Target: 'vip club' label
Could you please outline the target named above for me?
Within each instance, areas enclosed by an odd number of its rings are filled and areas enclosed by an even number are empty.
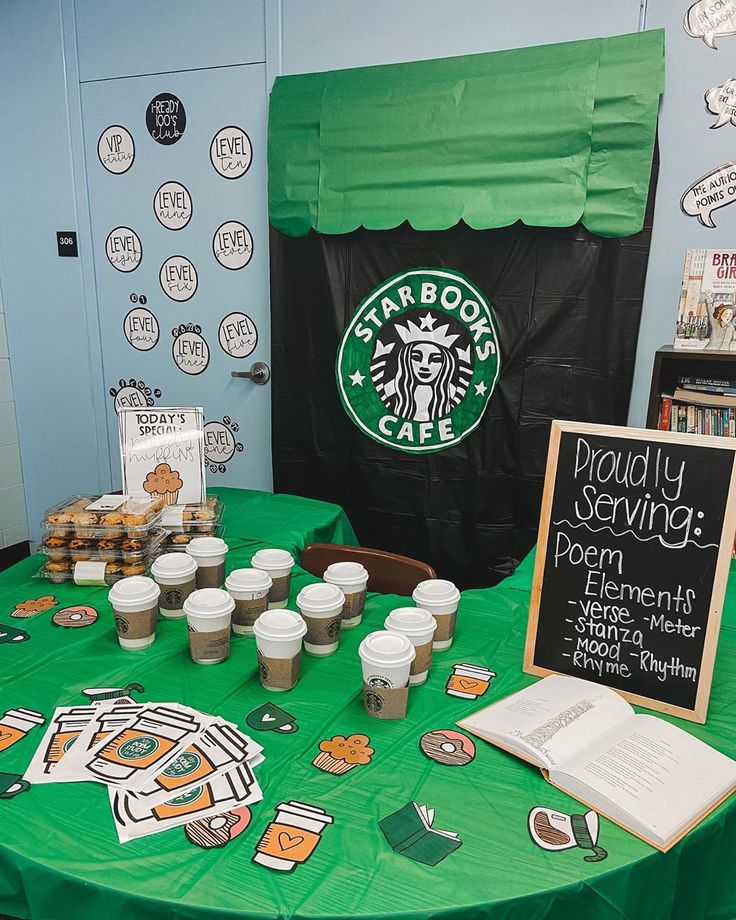
[[[337,355],[336,374],[341,401],[351,420],[368,436],[389,447],[413,453],[425,453],[443,450],[459,443],[479,425],[499,375],[500,363],[497,333],[492,309],[482,292],[464,276],[452,270],[427,268],[407,271],[384,282],[361,302],[343,333]]]

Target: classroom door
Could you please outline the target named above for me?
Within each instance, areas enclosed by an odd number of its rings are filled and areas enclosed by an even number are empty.
[[[270,386],[231,377],[231,370],[248,370],[255,360],[270,362],[266,164],[267,99],[265,65],[253,64],[82,83],[82,105],[100,332],[105,380],[108,431],[113,471],[119,471],[117,412],[121,406],[201,406],[204,410],[208,484],[271,489],[270,426]]]

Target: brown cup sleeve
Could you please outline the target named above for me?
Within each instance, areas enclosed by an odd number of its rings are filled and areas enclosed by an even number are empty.
[[[114,611],[114,617],[116,629],[118,636],[124,639],[140,639],[145,638],[155,633],[158,610],[157,605],[146,610],[137,612],[122,612]]]
[[[242,600],[235,599],[235,607],[232,614],[232,623],[239,626],[245,626],[252,627],[258,617],[262,613],[266,611],[268,607],[268,596],[266,594],[261,598]]]
[[[262,685],[267,688],[276,688],[290,690],[296,685],[300,678],[301,658],[301,651],[291,659],[266,657],[257,652],[259,675]]]
[[[272,585],[268,595],[268,600],[273,603],[282,601],[288,598],[290,589],[291,571],[289,574],[272,579]]]
[[[342,619],[352,619],[362,615],[364,611],[366,596],[366,588],[361,591],[353,594],[345,594],[345,601],[342,610]]]
[[[437,628],[433,637],[433,642],[440,642],[449,640],[453,638],[455,630],[457,617],[457,609],[452,614],[433,614],[437,623]]]
[[[196,574],[196,586],[198,589],[203,588],[218,588],[223,585],[225,578],[225,561],[214,566],[198,566]]]
[[[415,659],[411,662],[410,673],[413,675],[422,673],[430,669],[432,658],[433,639],[423,645],[415,647]]]
[[[203,660],[219,659],[228,657],[230,646],[230,626],[210,632],[195,632],[189,627],[189,637],[191,654],[194,659]]]
[[[395,720],[402,719],[406,716],[409,692],[409,687],[401,688],[385,688],[373,686],[363,683],[363,700],[366,713],[371,717],[384,720]]]
[[[177,585],[160,585],[161,591],[159,598],[159,608],[166,610],[179,610],[183,608],[184,601],[195,589],[195,579],[193,575],[189,580]]]
[[[302,613],[302,616],[307,626],[307,632],[304,638],[304,642],[314,645],[330,645],[339,640],[341,621],[341,616],[336,617],[332,616],[328,617],[311,617]]]

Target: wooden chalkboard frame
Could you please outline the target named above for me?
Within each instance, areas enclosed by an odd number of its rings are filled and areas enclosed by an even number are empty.
[[[654,442],[677,443],[688,446],[700,446],[736,452],[736,439],[665,431],[555,420],[551,426],[538,538],[523,663],[524,672],[538,676],[560,673],[534,665],[537,632],[541,603],[552,507],[554,497],[561,433],[586,434]],[[630,703],[699,723],[705,723],[706,719],[723,606],[736,527],[736,462],[733,463],[727,497],[723,524],[711,595],[695,705],[692,710],[611,687]]]

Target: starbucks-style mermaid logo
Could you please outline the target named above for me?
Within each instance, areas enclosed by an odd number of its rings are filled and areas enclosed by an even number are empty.
[[[344,331],[336,361],[337,383],[343,405],[354,423],[367,435],[389,447],[410,452],[433,452],[458,444],[479,425],[500,371],[497,334],[492,309],[481,291],[461,274],[450,270],[425,268],[407,271],[383,283],[361,302]]]

